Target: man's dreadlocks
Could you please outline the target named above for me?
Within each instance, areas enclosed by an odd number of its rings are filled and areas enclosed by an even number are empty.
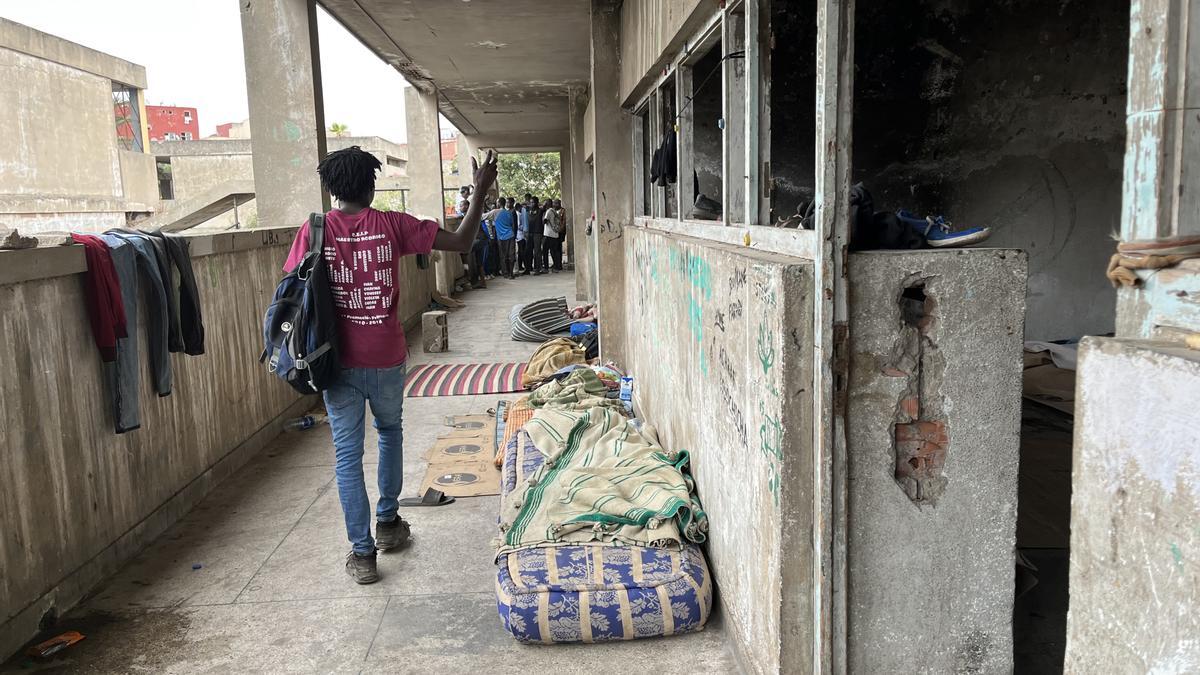
[[[344,202],[351,202],[366,206],[375,184],[375,174],[381,167],[381,163],[376,157],[357,146],[352,146],[347,148],[328,153],[318,165],[317,169],[322,185],[334,198]]]

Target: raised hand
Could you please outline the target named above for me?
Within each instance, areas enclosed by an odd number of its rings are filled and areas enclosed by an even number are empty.
[[[473,156],[472,159],[472,173],[476,190],[485,192],[495,181],[497,176],[497,163],[498,157],[494,150],[488,150],[482,166],[478,162]]]

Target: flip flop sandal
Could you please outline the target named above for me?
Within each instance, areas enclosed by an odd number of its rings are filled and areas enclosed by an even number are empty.
[[[442,506],[454,503],[456,498],[446,495],[441,491],[431,487],[427,489],[423,496],[406,498],[398,501],[399,506],[410,507],[427,507]]]

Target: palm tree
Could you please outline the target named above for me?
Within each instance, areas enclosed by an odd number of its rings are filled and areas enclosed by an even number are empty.
[[[335,122],[331,124],[329,130],[334,136],[339,138],[347,136],[349,133],[349,128],[347,125]]]

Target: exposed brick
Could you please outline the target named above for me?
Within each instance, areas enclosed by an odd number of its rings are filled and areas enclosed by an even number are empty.
[[[915,422],[895,425],[895,477],[911,498],[918,502],[935,502],[946,482],[942,474],[948,445],[948,439],[944,423],[939,421],[920,420]],[[902,408],[908,400],[917,401],[912,397],[902,400]]]

